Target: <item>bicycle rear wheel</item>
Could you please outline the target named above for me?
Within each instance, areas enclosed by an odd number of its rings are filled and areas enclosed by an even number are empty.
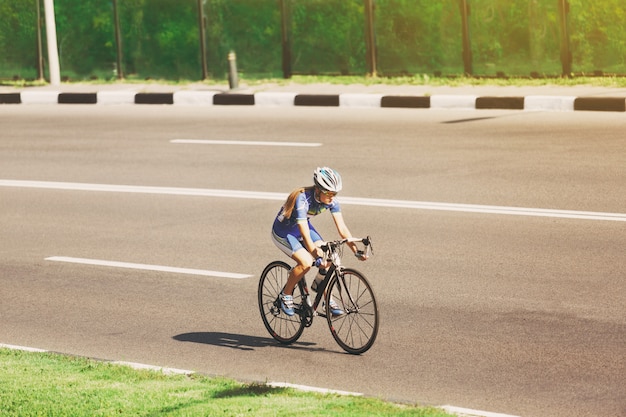
[[[266,328],[272,337],[279,342],[283,344],[290,344],[295,342],[301,335],[304,329],[305,325],[297,311],[292,317],[287,315],[281,310],[279,296],[287,281],[290,269],[289,265],[281,261],[274,261],[267,266],[262,273],[259,281],[258,294],[258,300],[261,317]],[[302,295],[301,284],[297,284],[293,292],[294,304],[296,307],[302,303]]]
[[[362,354],[372,347],[377,335],[379,326],[379,314],[374,294],[366,278],[356,270],[347,268],[342,271],[336,273],[329,284],[325,300],[327,320],[331,333],[338,344],[347,352],[353,354]],[[338,305],[344,314],[337,316],[332,315],[329,308],[331,297]]]

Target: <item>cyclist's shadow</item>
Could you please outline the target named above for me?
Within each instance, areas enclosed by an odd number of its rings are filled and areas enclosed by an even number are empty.
[[[172,338],[178,341],[211,345],[247,351],[254,350],[257,348],[274,347],[279,347],[293,349],[300,349],[312,351],[327,351],[327,349],[313,347],[317,344],[310,342],[296,342],[290,345],[282,345],[272,338],[219,332],[191,332],[177,335]]]

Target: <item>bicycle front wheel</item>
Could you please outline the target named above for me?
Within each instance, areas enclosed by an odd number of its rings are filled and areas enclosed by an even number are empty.
[[[346,268],[342,272],[337,272],[329,284],[325,300],[327,320],[330,330],[336,342],[347,352],[353,354],[362,354],[372,347],[377,335],[379,326],[379,314],[375,297],[370,285],[364,276],[356,270]],[[332,315],[329,307],[331,299],[335,301],[344,314],[336,316]]]
[[[304,329],[305,325],[298,313],[292,316],[287,315],[281,310],[279,296],[287,281],[290,269],[289,265],[281,261],[274,261],[267,266],[262,273],[259,281],[258,294],[258,301],[261,315],[264,325],[272,337],[279,342],[283,344],[290,344],[295,342],[301,335]],[[302,292],[300,284],[295,287],[293,295],[294,299],[294,305],[299,306],[302,302]]]

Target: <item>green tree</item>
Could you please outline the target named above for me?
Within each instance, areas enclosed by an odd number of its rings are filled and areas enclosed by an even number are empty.
[[[626,24],[626,5],[623,0],[605,0],[593,2],[588,2],[580,0],[570,0],[571,6],[570,10],[571,40],[573,54],[574,66],[577,70],[589,72],[596,70],[602,70],[612,72],[626,72]]]
[[[500,71],[513,75],[526,75],[531,71],[549,74],[560,74],[560,31],[558,0],[466,0],[471,6],[470,29],[475,74],[490,74]],[[462,73],[460,0],[375,0],[375,25],[379,71],[384,74],[433,72]],[[119,6],[125,73],[130,76],[198,79],[201,74],[197,18],[197,0],[118,0]],[[364,0],[286,0],[291,11],[292,33],[292,66],[295,73],[366,73],[366,62]],[[281,73],[281,15],[279,0],[203,0],[208,21],[207,42],[209,68],[214,77],[225,77],[227,70],[227,55],[230,50],[236,51],[240,72],[275,75]],[[112,76],[116,54],[111,0],[55,0],[57,31],[62,73],[71,77]],[[590,72],[596,70],[626,74],[626,3],[622,0],[568,0],[570,5],[569,24],[574,71]],[[16,74],[33,78],[36,74],[36,0],[0,0],[0,77],[8,78]]]
[[[4,72],[7,76],[20,75],[26,77],[34,77],[36,74],[37,54],[36,43],[36,27],[37,23],[36,12],[36,4],[34,0],[0,0],[0,53],[3,57],[0,61],[0,71]]]
[[[444,7],[448,2],[438,1],[434,2],[426,0],[378,0],[376,10],[376,31],[379,66],[382,72],[403,73],[430,72],[440,70],[444,60],[444,44],[442,40],[443,34],[440,28],[442,24]]]
[[[362,0],[299,0],[293,2],[293,66],[295,71],[312,72],[319,72],[364,73],[366,48],[364,30],[364,5]]]
[[[57,29],[57,37],[61,67],[63,72],[72,71],[81,76],[91,75],[95,70],[105,71],[111,74],[115,60],[115,54],[112,17],[112,5],[110,1],[102,2],[79,0],[55,0],[55,6]]]
[[[208,38],[209,60],[209,68],[215,77],[224,77],[228,70],[227,55],[231,50],[236,52],[238,69],[242,72],[276,74],[281,70],[281,20],[279,4],[277,0],[209,0],[207,7],[207,13],[209,24]]]

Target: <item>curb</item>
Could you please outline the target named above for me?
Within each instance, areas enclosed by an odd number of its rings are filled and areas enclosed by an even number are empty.
[[[0,93],[0,104],[91,104],[104,105],[111,104],[178,105],[196,105],[204,106],[225,105],[254,106],[297,106],[320,107],[370,108],[458,109],[475,110],[483,109],[547,111],[595,111],[626,112],[626,98],[616,97],[538,96],[512,97],[502,96],[447,95],[411,96],[372,94],[302,94],[283,92],[261,92],[252,94],[234,93],[220,93],[209,91],[180,91],[169,93],[139,93],[125,90],[82,93],[67,93],[55,91],[35,91],[11,93]]]
[[[191,376],[198,373],[194,371],[174,368],[163,367],[132,362],[109,360],[83,356],[74,355],[31,347],[20,346],[0,343],[0,348],[37,353],[47,353],[64,356],[73,357],[80,357],[114,365],[130,367],[137,370],[144,370],[161,373],[168,375],[184,375]],[[272,388],[285,388],[292,389],[304,392],[313,392],[321,394],[330,394],[346,396],[365,397],[363,393],[345,391],[322,388],[282,382],[258,382]],[[457,415],[460,417],[520,417],[511,415],[458,407],[449,405],[435,406],[451,414]]]

